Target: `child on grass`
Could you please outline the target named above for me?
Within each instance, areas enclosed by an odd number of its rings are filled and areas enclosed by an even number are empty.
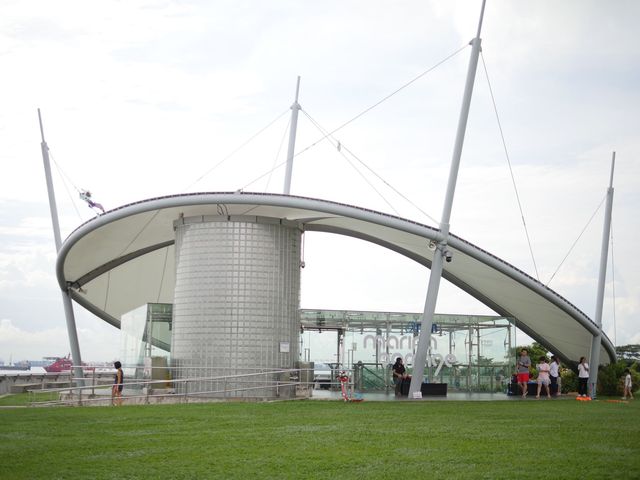
[[[539,400],[542,386],[544,385],[546,392],[548,398],[550,398],[550,378],[549,374],[550,370],[550,366],[547,362],[546,356],[541,356],[539,359],[539,363],[535,366],[538,372],[537,385],[537,393],[536,398]]]
[[[632,380],[631,376],[630,371],[629,369],[626,369],[624,373],[625,373],[624,382],[624,387],[623,400],[626,400],[628,396],[630,399],[634,399],[632,392]]]

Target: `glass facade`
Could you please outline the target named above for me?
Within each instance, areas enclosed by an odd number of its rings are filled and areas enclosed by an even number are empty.
[[[273,392],[273,385],[278,376],[269,373],[275,368],[294,368],[296,360],[326,364],[333,369],[334,382],[337,386],[336,373],[341,370],[352,370],[357,390],[363,391],[384,391],[392,388],[391,365],[399,355],[411,372],[422,316],[418,313],[365,312],[321,310],[300,310],[292,332],[293,337],[283,345],[276,331],[267,336],[264,327],[256,330],[264,335],[271,346],[269,355],[256,334],[253,343],[233,337],[234,333],[246,334],[241,328],[230,331],[221,348],[220,338],[212,341],[206,349],[204,340],[187,364],[169,360],[172,337],[172,304],[148,304],[132,311],[122,317],[122,337],[121,360],[129,378],[169,379],[164,368],[145,369],[172,364],[173,379],[190,379],[187,390],[191,393],[227,391],[246,388],[246,397],[267,397],[287,395],[288,390]],[[515,359],[509,356],[516,343],[516,327],[514,319],[496,316],[472,316],[435,314],[431,340],[431,360],[425,371],[425,381],[432,383],[447,383],[450,391],[499,392],[506,390],[510,375],[515,370]],[[246,359],[243,365],[218,364],[218,358],[199,360],[198,356],[224,348],[240,347],[238,354],[228,353],[224,359]],[[238,376],[238,380],[215,380],[211,377]],[[181,383],[174,383],[179,393],[185,393]],[[277,363],[287,357],[292,364]],[[260,383],[269,384],[270,388],[260,388]],[[242,396],[234,392],[226,396]],[[242,375],[249,377],[242,381]]]
[[[171,335],[172,304],[146,304],[122,316],[121,321],[121,351],[120,360],[123,365],[142,365],[144,358],[157,356],[168,357],[170,349]]]
[[[333,377],[337,385],[336,374],[340,369],[352,370],[357,389],[361,391],[384,391],[392,388],[390,367],[398,356],[402,357],[410,373],[420,329],[421,313],[408,313],[299,310],[299,316],[295,323],[295,339],[287,344],[288,352],[280,352],[282,345],[274,345],[276,337],[272,336],[272,357],[264,356],[265,349],[254,345],[257,350],[248,356],[249,361],[288,357],[293,363],[292,350],[299,360],[326,364],[333,368]],[[505,391],[511,374],[515,367],[515,359],[509,356],[516,343],[516,330],[514,319],[496,316],[436,315],[432,332],[432,361],[425,371],[425,381],[436,383],[447,383],[450,391],[489,392]],[[151,362],[155,366],[169,364],[168,360],[172,333],[172,304],[148,304],[130,312],[122,317],[122,362],[131,369],[127,374],[130,378],[165,379],[164,369],[149,371],[144,367]],[[274,396],[273,389],[258,388],[261,381],[272,385],[275,377],[269,374],[271,366],[258,363],[232,367],[214,365],[216,358],[198,363],[196,358],[183,369],[175,368],[179,363],[173,360],[173,379],[204,378],[197,381],[190,380],[188,389],[191,393],[248,388],[246,396]],[[210,380],[216,376],[243,376],[251,376],[244,381]],[[241,344],[242,339],[227,339],[230,346]],[[276,368],[292,368],[295,366],[279,364]],[[184,393],[184,389],[176,382],[177,391]],[[243,349],[251,349],[251,344],[244,344]],[[277,395],[287,394],[285,389]],[[202,354],[204,349],[195,352]]]
[[[365,312],[301,310],[301,351],[304,359],[319,361],[333,366],[337,369],[353,369],[359,390],[381,390],[391,388],[391,365],[397,357],[402,357],[406,366],[411,371],[421,325],[421,313]],[[515,366],[515,359],[510,358],[511,347],[515,345],[515,323],[513,319],[495,316],[446,315],[435,314],[431,337],[431,359],[425,371],[425,381],[432,383],[447,383],[450,390],[495,392],[504,391]]]
[[[228,396],[268,397],[277,395],[273,387],[260,387],[274,384],[277,374],[263,380],[249,375],[262,371],[292,368],[298,359],[300,260],[300,231],[296,224],[284,224],[278,220],[255,217],[235,217],[231,219],[224,216],[211,218],[203,217],[183,218],[175,222],[176,236],[176,277],[171,348],[175,379],[202,377],[202,382],[189,383],[189,388],[216,396],[225,396],[224,391],[234,392]],[[228,380],[218,381],[214,377],[247,375],[246,379],[230,384]],[[183,384],[177,383],[179,391]]]

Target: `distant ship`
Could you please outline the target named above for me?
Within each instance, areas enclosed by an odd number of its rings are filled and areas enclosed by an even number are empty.
[[[51,373],[59,373],[65,371],[70,371],[73,365],[70,354],[65,357],[44,357],[45,360],[53,361],[48,365],[44,366],[45,371]]]
[[[71,358],[71,354],[69,354],[65,357],[44,357],[45,360],[52,361],[49,365],[44,366],[45,371],[49,373],[54,373],[67,372],[71,370],[74,364]],[[83,369],[91,371],[95,369],[95,367],[88,367],[83,361]]]
[[[0,370],[17,370],[21,371],[30,370],[31,366],[29,362],[27,361],[22,361],[16,363],[12,365],[0,365]]]

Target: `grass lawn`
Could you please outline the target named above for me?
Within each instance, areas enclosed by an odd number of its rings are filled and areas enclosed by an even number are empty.
[[[5,406],[26,406],[33,402],[39,402],[54,401],[59,399],[59,395],[54,393],[48,393],[35,392],[31,393],[11,394],[0,396],[0,407]]]
[[[0,409],[0,479],[117,479],[140,478],[185,479],[218,478],[310,478],[333,479],[356,478],[503,479],[542,478],[569,479],[640,478],[640,399],[630,403],[580,402],[573,400],[528,400],[489,402],[368,402],[349,404],[336,401],[296,401],[272,403],[225,403],[112,407],[76,407]]]

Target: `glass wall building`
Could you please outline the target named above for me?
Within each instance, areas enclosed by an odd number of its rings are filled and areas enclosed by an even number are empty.
[[[295,222],[257,217],[197,216],[175,221],[176,241],[175,256],[176,274],[171,345],[171,363],[176,379],[201,377],[201,381],[187,383],[189,388],[208,396],[270,397],[286,393],[273,387],[280,374],[253,376],[260,371],[292,369],[298,359],[300,268],[300,230]],[[178,391],[187,388],[185,383],[178,383]],[[228,376],[234,376],[238,380],[229,381]]]
[[[301,310],[301,351],[304,358],[322,362],[340,368],[353,369],[357,388],[362,391],[392,389],[391,366],[397,357],[401,357],[411,373],[421,324],[421,313],[316,310]],[[431,353],[425,373],[425,383],[447,383],[450,390],[476,392],[480,391],[493,392],[505,391],[512,372],[515,367],[515,358],[509,357],[516,340],[515,320],[498,316],[456,315],[435,314],[431,338]]]
[[[391,378],[391,365],[400,355],[411,372],[421,321],[421,313],[319,310],[300,310],[295,325],[295,339],[288,347],[290,356],[293,350],[299,361],[325,363],[331,367],[335,386],[337,373],[342,370],[351,370],[356,389],[363,392],[387,391],[393,388]],[[513,319],[499,316],[449,315],[435,314],[431,340],[431,357],[425,372],[425,381],[432,383],[446,383],[450,391],[487,392],[505,391],[511,374],[515,367],[515,358],[509,357],[516,342],[516,326]],[[246,389],[246,397],[275,397],[275,392],[251,387],[252,382],[262,381],[268,377],[251,377],[243,381],[216,380],[212,378],[263,372],[272,380],[276,377],[267,373],[273,369],[264,360],[265,347],[258,347],[260,330],[254,334],[250,331],[238,333],[252,337],[256,351],[248,356],[250,360],[241,367],[232,368],[213,366],[212,361],[206,360],[199,364],[195,360],[185,369],[175,359],[169,363],[172,340],[172,304],[149,304],[133,311],[123,317],[123,357],[126,365],[137,365],[144,369],[144,357],[167,357],[165,364],[173,365],[172,374],[174,379],[203,379],[189,382],[190,392],[215,392],[235,388]],[[227,341],[231,344],[242,342],[242,338],[234,340],[232,334]],[[280,344],[270,350],[279,354]],[[230,392],[227,396],[239,396]]]

